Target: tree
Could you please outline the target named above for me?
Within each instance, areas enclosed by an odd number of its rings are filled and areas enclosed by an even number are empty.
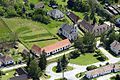
[[[115,3],[118,3],[119,1],[120,0],[115,0]]]
[[[18,16],[14,8],[12,7],[10,7],[6,10],[5,17],[11,18],[9,17],[14,17]]]
[[[61,72],[62,70],[61,66],[61,62],[59,58],[57,63],[56,70],[57,68],[56,72]]]
[[[88,15],[89,14],[85,12],[84,17],[85,20],[88,21],[90,20]]]
[[[46,58],[46,54],[45,56],[46,52],[45,54],[44,50],[40,56],[39,61],[39,66],[43,72],[46,68],[47,62]]]
[[[66,69],[67,65],[68,65],[68,61],[65,55],[64,54],[61,60],[61,63],[63,70]]]
[[[65,55],[64,54],[61,60],[61,66],[63,73],[63,79],[64,77],[64,71],[66,68],[68,64],[68,61]]]
[[[40,68],[35,60],[32,60],[30,63],[30,65],[28,69],[28,73],[30,77],[31,76],[33,80],[39,80],[39,76],[40,78],[42,74],[42,72]]]
[[[118,74],[117,73],[115,80],[119,80],[120,79],[120,75]]]
[[[96,42],[95,37],[92,33],[86,32],[88,33],[85,33],[82,39],[78,38],[74,43],[75,48],[79,49],[82,53],[89,52],[94,52],[96,46]]]
[[[96,17],[94,17],[93,20],[93,24],[94,26],[96,22],[97,23]]]
[[[70,58],[76,58],[80,56],[80,51],[79,50],[75,50],[75,51],[70,52]]]
[[[0,80],[1,80],[3,73],[0,69]]]

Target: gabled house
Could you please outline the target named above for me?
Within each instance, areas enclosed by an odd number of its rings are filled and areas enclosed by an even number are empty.
[[[35,9],[44,8],[44,3],[42,2],[38,2],[40,3],[35,4]]]
[[[115,40],[114,42],[110,44],[110,48],[116,55],[120,55],[120,43],[119,42]]]
[[[108,22],[106,22],[100,25],[94,24],[96,25],[93,25],[89,23],[85,20],[82,20],[82,21],[78,23],[78,27],[84,31],[84,32],[88,32],[92,33],[96,36],[98,36],[105,32],[106,31],[107,31],[113,28],[113,26],[110,22],[108,25]]]
[[[39,46],[33,45],[33,46],[31,50],[33,54],[37,56],[38,58],[40,55],[41,53],[42,55],[44,50],[44,54],[47,56],[50,56],[59,52],[67,49],[71,47],[71,42],[67,39],[64,40],[60,41],[54,44],[41,48],[37,47]]]
[[[67,15],[74,24],[76,24],[80,18],[78,17],[80,16],[78,16],[72,12],[67,12]]]
[[[61,11],[57,9],[54,9],[46,13],[48,14],[48,15],[54,19],[61,19],[65,16],[64,15]]]
[[[58,30],[58,34],[61,35],[62,35],[71,41],[76,40],[78,36],[77,26],[75,25],[71,25],[64,23],[66,24],[62,24],[60,29]]]

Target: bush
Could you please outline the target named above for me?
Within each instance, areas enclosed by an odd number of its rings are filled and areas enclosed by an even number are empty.
[[[78,50],[74,50],[76,51],[72,51],[70,54],[70,58],[76,58],[80,56],[80,51]]]
[[[97,66],[93,65],[89,66],[85,69],[89,71],[94,69],[99,68]]]

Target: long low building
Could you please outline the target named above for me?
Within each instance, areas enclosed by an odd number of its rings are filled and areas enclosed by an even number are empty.
[[[94,78],[105,75],[106,74],[113,73],[111,72],[116,72],[120,71],[120,64],[109,64],[111,65],[104,66],[97,69],[92,70],[87,72],[85,76],[90,79]]]
[[[67,49],[71,47],[71,42],[67,39],[60,41],[54,44],[41,48],[36,45],[33,45],[32,49],[31,47],[31,52],[35,55],[39,57],[40,55],[41,53],[42,55],[43,51],[47,54],[45,55],[48,56],[55,54],[59,52]]]

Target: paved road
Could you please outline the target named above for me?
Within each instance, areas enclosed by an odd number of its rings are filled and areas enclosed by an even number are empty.
[[[24,63],[25,64],[20,64],[8,67],[1,68],[1,71],[6,72],[6,71],[10,71],[16,69],[28,66]]]
[[[74,76],[78,73],[87,71],[86,70],[86,67],[92,65],[97,65],[95,66],[104,65],[108,62],[111,63],[115,63],[120,61],[120,58],[115,58],[117,59],[113,60],[112,59],[107,61],[101,62],[99,62],[92,64],[84,66],[73,64],[68,64],[68,66],[72,66],[74,69],[70,71],[65,72],[65,77],[69,80],[79,80]],[[50,75],[52,77],[48,80],[55,80],[53,79],[61,78],[62,77],[62,73],[56,73],[52,71],[52,68],[58,64],[56,63],[51,63],[53,64],[48,65],[46,69],[46,74]]]
[[[101,65],[106,65],[107,62],[112,63],[116,63],[120,61],[120,58],[117,58],[113,56],[107,51],[102,47],[98,47],[98,49],[100,49],[105,56],[108,57],[109,60],[103,62],[99,62],[92,64],[84,66],[80,65],[72,64],[68,64],[68,66],[72,66],[74,69],[70,71],[65,72],[65,77],[69,80],[80,80],[78,79],[74,76],[78,73],[87,71],[86,70],[86,67],[92,65],[100,66]],[[52,68],[57,65],[57,63],[53,63],[49,65],[48,65],[46,69],[46,74],[50,75],[52,77],[48,80],[53,80],[59,78],[63,77],[62,76],[62,73],[56,73],[52,71]],[[99,46],[99,43],[98,44]]]

